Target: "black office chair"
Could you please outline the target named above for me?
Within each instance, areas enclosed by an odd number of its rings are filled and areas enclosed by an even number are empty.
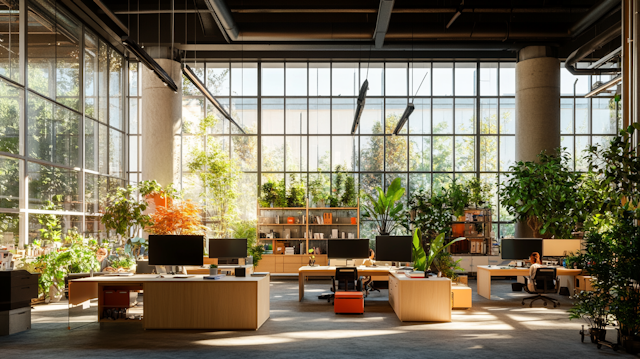
[[[359,278],[357,268],[353,267],[341,267],[336,269],[335,275],[332,279],[332,286],[331,291],[335,293],[335,292],[340,291],[363,291],[363,285],[361,279]],[[330,302],[332,298],[335,298],[335,294],[332,293],[328,298],[328,302]]]
[[[530,306],[531,308],[534,301],[541,300],[544,302],[544,307],[549,302],[553,303],[554,308],[560,306],[560,302],[557,300],[541,294],[554,293],[558,292],[559,281],[556,274],[556,268],[549,268],[541,267],[536,269],[534,275],[535,287],[535,291],[531,291],[528,286],[528,281],[524,287],[526,292],[537,295],[525,298],[521,301],[523,306],[526,300],[531,300]]]

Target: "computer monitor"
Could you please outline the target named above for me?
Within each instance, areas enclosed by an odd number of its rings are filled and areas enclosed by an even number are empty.
[[[547,257],[561,257],[566,256],[571,253],[577,254],[581,252],[581,239],[543,239],[543,251],[542,256]]]
[[[532,239],[501,239],[501,252],[503,260],[521,260],[528,259],[533,252],[537,252],[541,254],[543,249],[543,243],[542,239],[530,238]]]
[[[364,259],[369,257],[369,239],[328,239],[328,249],[327,251],[328,259]]]
[[[375,257],[376,261],[401,262],[412,262],[413,242],[413,236],[377,236],[375,243]]]
[[[228,259],[244,258],[247,257],[247,239],[233,239],[224,238],[220,239],[209,239],[209,258]]]
[[[160,266],[202,266],[204,253],[204,236],[198,235],[149,235],[149,248],[148,252],[149,260],[149,265]]]

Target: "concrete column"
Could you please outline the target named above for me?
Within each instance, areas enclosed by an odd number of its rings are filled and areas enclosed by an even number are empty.
[[[172,183],[178,184],[180,176],[180,130],[182,114],[182,107],[181,68],[179,63],[168,59],[154,59],[167,73],[174,81],[179,88],[176,94],[158,78],[153,71],[142,65],[142,108],[141,115],[142,131],[141,156],[142,180],[157,180],[162,187]]]
[[[516,148],[516,161],[535,161],[539,153],[544,150],[550,153],[560,146],[560,63],[557,57],[551,57],[552,49],[542,46],[531,46],[520,50],[516,67],[516,134],[515,138]],[[525,222],[516,224],[516,237],[532,237],[532,232]]]

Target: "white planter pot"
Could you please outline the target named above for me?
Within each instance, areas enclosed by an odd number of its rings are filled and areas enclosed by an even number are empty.
[[[52,303],[56,303],[60,301],[63,295],[63,293],[59,291],[58,290],[55,286],[51,285],[49,289],[49,302]]]

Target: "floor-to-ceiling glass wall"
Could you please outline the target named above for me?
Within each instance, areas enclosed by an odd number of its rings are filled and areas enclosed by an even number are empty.
[[[3,30],[0,36],[0,163],[0,227],[4,240],[25,243],[43,240],[40,230],[47,225],[57,227],[63,235],[72,229],[92,235],[100,235],[99,213],[106,191],[124,184],[126,178],[125,145],[125,59],[119,52],[89,29],[58,2],[51,0],[28,0],[25,8],[20,8],[17,1],[0,3]],[[26,53],[20,53],[20,43],[26,44]],[[22,18],[26,32],[19,27]]]
[[[246,133],[242,133],[215,112],[215,108],[184,79],[182,157],[187,160],[191,149],[204,146],[194,132],[203,116],[212,114],[218,118],[217,125],[209,129],[206,141],[217,141],[243,169],[239,215],[245,218],[255,218],[258,185],[268,180],[299,178],[306,182],[322,174],[330,182],[338,165],[354,175],[361,189],[371,192],[375,186],[385,186],[398,176],[409,194],[419,189],[436,190],[456,179],[464,180],[476,176],[493,187],[494,230],[498,236],[514,234],[512,219],[499,205],[496,187],[504,178],[515,159],[515,62],[455,61],[372,62],[200,62],[189,64]],[[585,146],[581,141],[588,143],[602,142],[617,130],[614,113],[608,111],[612,98],[585,99],[584,95],[597,79],[587,76],[579,77],[579,92],[567,94],[565,82],[577,79],[563,71],[562,102],[563,143],[578,164]],[[366,78],[369,84],[365,107],[355,137],[351,133],[359,88]],[[198,179],[186,170],[182,175],[182,188],[194,199],[200,191]],[[391,135],[409,102],[416,106],[408,122],[397,136]],[[575,125],[583,115],[587,120],[584,135],[565,131],[567,124]],[[374,238],[374,225],[365,221],[361,228],[361,237]],[[578,105],[569,119],[566,112],[567,100]]]

